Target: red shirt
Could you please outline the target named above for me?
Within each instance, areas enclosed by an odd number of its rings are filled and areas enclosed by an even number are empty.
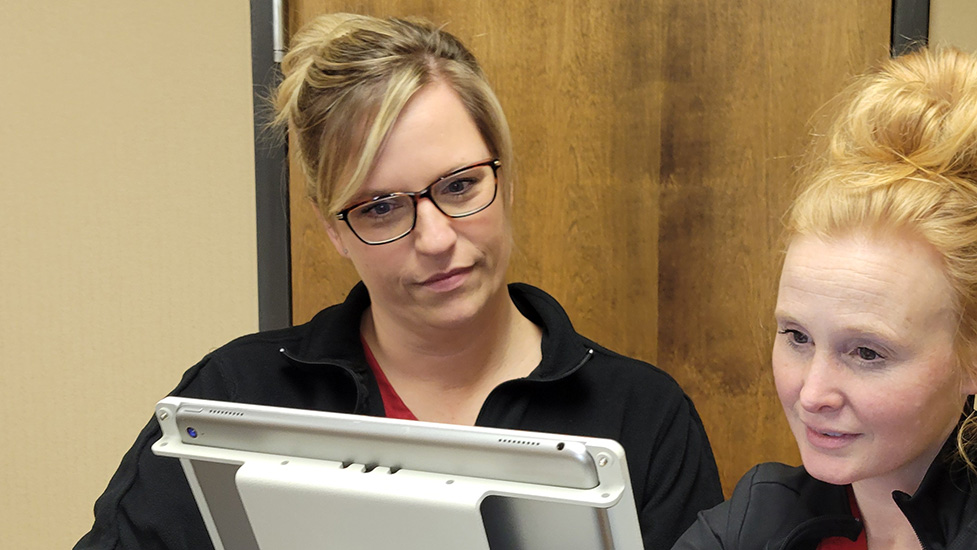
[[[367,361],[377,381],[386,417],[391,418],[414,420],[418,419],[409,409],[399,396],[382,370],[365,340],[361,336],[361,341]]]
[[[823,540],[818,545],[817,550],[867,550],[866,532],[864,527],[856,540],[852,541],[845,537],[830,537]],[[847,490],[848,495],[853,516],[857,519],[861,519],[860,512],[851,487],[849,486]]]

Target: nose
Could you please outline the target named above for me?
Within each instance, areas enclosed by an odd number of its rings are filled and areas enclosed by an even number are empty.
[[[449,251],[457,241],[457,234],[453,226],[454,220],[440,211],[429,198],[420,198],[416,204],[416,220],[413,232],[415,249],[422,254],[435,255]]]
[[[824,412],[838,409],[844,404],[844,396],[842,388],[843,367],[834,363],[828,353],[819,350],[813,355],[801,380],[801,386],[798,398],[801,406],[808,412]]]

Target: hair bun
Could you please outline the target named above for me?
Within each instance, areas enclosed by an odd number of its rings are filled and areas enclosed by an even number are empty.
[[[845,95],[851,102],[832,130],[831,163],[864,165],[869,168],[900,163],[906,172],[920,172],[928,176],[952,179],[963,178],[973,182],[977,173],[977,67],[974,57],[948,47],[942,55],[908,54],[896,60],[888,60],[876,70],[858,80],[852,87],[859,93],[853,98]]]
[[[311,68],[336,39],[347,34],[354,29],[349,23],[365,18],[359,15],[344,13],[336,13],[319,16],[304,27],[292,37],[288,51],[282,60],[281,67],[283,78],[277,89],[273,101],[276,114],[274,124],[292,123],[299,110],[299,100],[303,87],[309,80]]]

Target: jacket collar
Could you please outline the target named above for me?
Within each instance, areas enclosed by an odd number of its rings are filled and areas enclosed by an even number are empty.
[[[842,536],[854,541],[862,530],[861,522],[853,516],[846,487],[827,483],[811,477],[802,467],[795,471],[799,477],[794,485],[800,498],[797,506],[787,512],[792,518],[783,523],[791,529],[774,538],[765,547],[771,550],[814,550],[820,541],[827,537]]]
[[[893,499],[913,526],[925,549],[930,550],[944,550],[957,534],[968,528],[977,532],[977,494],[974,490],[976,480],[969,470],[956,456],[956,432],[946,442],[941,452],[928,469],[918,489],[912,496],[900,491],[893,492]]]
[[[955,433],[947,440],[941,452],[930,466],[920,486],[912,496],[900,491],[893,492],[893,499],[913,526],[925,550],[945,550],[962,546],[949,547],[950,542],[969,529],[971,538],[977,531],[977,494],[973,490],[975,478],[965,466],[955,461]],[[799,467],[804,476],[795,485],[799,499],[797,508],[789,513],[795,518],[784,523],[794,526],[789,532],[773,539],[766,548],[786,550],[814,549],[819,541],[829,536],[844,536],[853,541],[862,529],[861,522],[853,518],[845,486],[832,485],[815,479]]]
[[[359,281],[352,289],[344,301],[319,312],[303,327],[304,333],[296,349],[283,351],[292,362],[311,366],[332,365],[341,366],[361,375],[369,371],[360,340],[360,321],[362,314],[370,303],[369,292],[363,283]],[[543,334],[541,347],[542,361],[527,379],[538,381],[550,381],[566,377],[585,363],[592,354],[593,345],[577,335],[567,314],[555,299],[540,289],[523,283],[512,283],[508,288],[511,299],[522,314],[541,328]]]
[[[567,377],[581,367],[592,357],[594,344],[577,335],[567,314],[557,301],[544,291],[525,283],[514,283],[509,285],[510,296],[516,306],[525,317],[541,328],[542,332],[541,352],[542,361],[526,379],[533,381],[553,381]]]
[[[337,364],[359,370],[368,369],[360,338],[360,323],[362,315],[371,302],[368,291],[363,283],[359,282],[351,290],[343,302],[329,307],[316,314],[305,326],[305,332],[296,350],[289,350],[295,359],[303,363],[312,364]]]

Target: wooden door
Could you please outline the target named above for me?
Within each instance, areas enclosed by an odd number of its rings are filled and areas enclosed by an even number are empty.
[[[726,492],[753,463],[774,460],[798,464],[796,449],[775,395],[769,367],[773,308],[781,252],[780,219],[792,195],[792,169],[807,139],[809,117],[851,76],[888,52],[890,0],[742,0],[735,2],[684,0],[477,1],[473,0],[292,0],[288,23],[293,30],[318,13],[348,11],[377,15],[422,15],[460,37],[481,61],[500,98],[512,128],[519,175],[513,212],[516,244],[509,278],[543,287],[564,305],[579,331],[612,349],[656,364],[676,377],[694,400],[709,433]],[[291,195],[294,321],[302,323],[323,307],[341,300],[357,278],[351,267],[335,253],[302,194],[301,171],[292,166]]]

